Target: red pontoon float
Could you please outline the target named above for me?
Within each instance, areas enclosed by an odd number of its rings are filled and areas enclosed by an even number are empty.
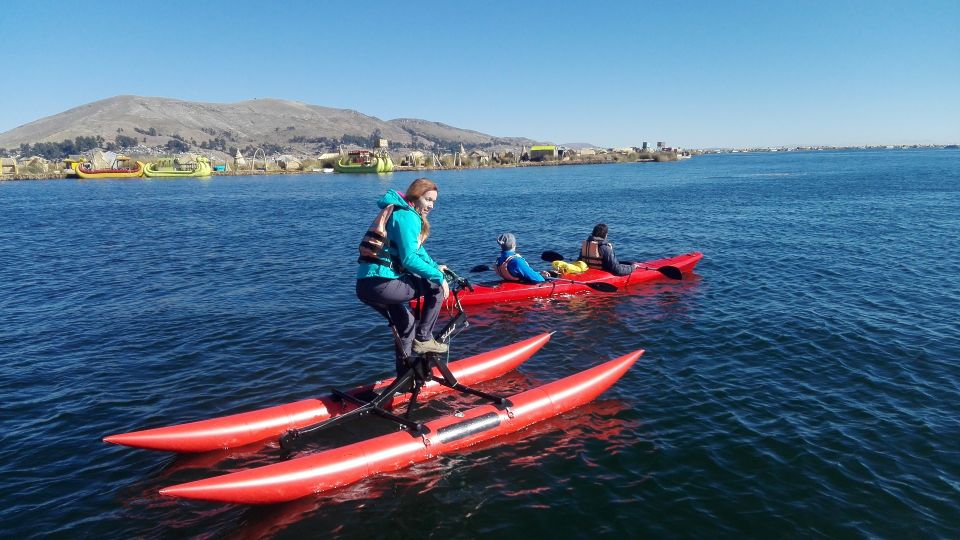
[[[182,424],[108,436],[104,438],[105,442],[141,448],[185,453],[200,452],[237,447],[278,436],[287,431],[311,425],[357,408],[356,404],[331,395],[223,417]],[[462,384],[469,385],[498,377],[514,369],[542,348],[550,339],[552,333],[544,333],[526,340],[450,363],[448,368]],[[381,391],[392,383],[393,378],[384,381],[354,388],[345,392],[359,397]],[[434,380],[426,383],[419,392],[422,398],[452,390]],[[410,394],[396,394],[385,408],[394,408],[408,401]],[[434,375],[441,376],[438,370]]]
[[[422,432],[399,431],[352,444],[279,463],[164,488],[159,492],[165,496],[240,504],[270,504],[288,501],[352,483],[374,474],[398,470],[445,453],[456,451],[482,441],[519,430],[529,425],[560,414],[592,400],[619,380],[644,352],[639,350],[562,379],[509,397],[506,406],[482,405],[462,413],[453,414],[425,423]]]

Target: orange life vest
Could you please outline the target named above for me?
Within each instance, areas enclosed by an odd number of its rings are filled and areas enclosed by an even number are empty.
[[[495,269],[497,273],[503,280],[508,281],[519,281],[522,279],[515,276],[510,273],[508,267],[508,263],[520,254],[515,254],[508,257],[500,264],[496,265]]]
[[[393,213],[397,208],[393,205],[387,205],[377,215],[364,235],[359,246],[359,256],[357,262],[362,263],[378,264],[392,268],[395,272],[403,272],[404,270],[397,257],[388,250],[389,241],[387,235],[386,226]],[[423,245],[425,239],[422,235],[418,235],[418,248]],[[407,210],[408,208],[400,206],[398,210]]]
[[[603,260],[600,254],[599,249],[600,242],[595,240],[589,241],[585,240],[582,244],[579,260],[585,261],[588,267],[594,269],[603,269],[602,264]]]
[[[386,248],[388,240],[387,236],[386,225],[394,210],[394,205],[388,205],[381,210],[373,221],[363,237],[359,247],[359,254],[358,263],[366,263],[379,264],[385,266],[393,266],[392,262],[389,256],[386,252]]]

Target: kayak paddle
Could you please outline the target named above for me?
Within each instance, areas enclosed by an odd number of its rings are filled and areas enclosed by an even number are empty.
[[[682,272],[676,267],[667,265],[656,268],[635,264],[636,267],[646,270],[654,270],[671,279],[679,280],[683,280]],[[557,252],[553,251],[546,251],[541,254],[541,259],[547,262],[561,261],[565,258]]]
[[[560,261],[564,260],[564,256],[554,251],[544,251],[541,256],[541,260],[548,262]]]
[[[612,293],[617,291],[618,287],[609,283],[597,282],[584,282],[565,278],[545,277],[545,279],[549,281],[568,282],[570,283],[584,285],[596,291]],[[488,271],[492,268],[486,265],[477,265],[470,270],[470,272],[479,272]]]

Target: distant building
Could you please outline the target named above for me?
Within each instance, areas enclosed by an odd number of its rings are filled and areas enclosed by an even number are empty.
[[[425,165],[426,159],[424,152],[417,150],[415,150],[408,153],[402,160],[401,165],[408,166],[413,166],[418,167]]]
[[[564,154],[571,154],[564,146],[548,145],[542,145],[540,146],[530,146],[530,161],[556,160],[562,158]]]
[[[541,145],[539,146],[531,146],[529,153],[529,157],[530,161],[555,160],[559,158],[558,147],[554,145]]]
[[[488,165],[490,161],[490,156],[484,152],[478,150],[474,150],[469,153],[469,158],[473,161],[479,165]]]
[[[321,167],[327,168],[332,167],[337,163],[341,156],[339,152],[326,152],[319,155],[317,159]]]
[[[18,167],[16,159],[11,157],[12,158],[0,158],[0,176],[13,176],[18,174]]]
[[[302,162],[298,158],[288,155],[283,155],[276,159],[278,166],[283,170],[293,171],[294,170],[302,170]]]

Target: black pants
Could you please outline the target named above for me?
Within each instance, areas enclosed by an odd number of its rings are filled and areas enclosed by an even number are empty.
[[[398,279],[371,277],[357,280],[356,289],[357,297],[364,303],[374,308],[394,326],[399,337],[399,341],[396,345],[398,368],[402,365],[402,360],[411,356],[414,337],[419,341],[427,341],[433,339],[433,334],[442,306],[442,288],[420,277],[405,273]],[[423,296],[420,319],[415,317],[409,305],[410,301],[419,296]]]

